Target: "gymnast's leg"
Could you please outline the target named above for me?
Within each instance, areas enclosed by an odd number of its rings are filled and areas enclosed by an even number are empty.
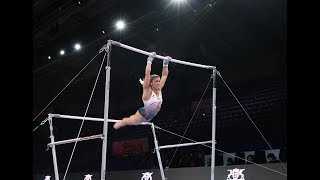
[[[146,122],[146,118],[145,120],[144,117],[137,111],[135,114],[130,116],[131,117],[126,117],[124,118],[120,121],[115,123],[113,127],[115,128],[113,129],[118,129],[125,126],[130,125],[136,125],[141,123],[142,122]]]

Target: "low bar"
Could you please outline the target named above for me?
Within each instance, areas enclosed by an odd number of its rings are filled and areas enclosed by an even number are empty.
[[[212,143],[211,139],[210,141],[206,141],[193,143],[189,143],[177,144],[171,145],[159,146],[159,149],[163,149],[176,147],[189,146],[203,144]]]
[[[136,52],[142,54],[149,56],[151,56],[153,55],[149,52],[132,47],[121,43],[116,41],[110,40],[112,44],[117,46],[120,47]],[[202,68],[209,69],[213,69],[216,67],[212,66],[204,65],[188,62],[174,59],[172,59],[168,61],[170,61],[175,63],[187,65]],[[159,59],[166,60],[167,60],[167,58],[163,56],[158,55],[154,56]]]
[[[72,143],[78,141],[78,142],[81,141],[89,140],[94,139],[101,138],[101,139],[103,138],[103,134],[99,134],[101,135],[96,135],[84,137],[71,139],[60,141],[58,141],[51,143],[48,144],[48,147],[53,147],[53,145],[59,145],[63,144]]]
[[[75,116],[65,115],[55,114],[51,114],[53,118],[58,118],[73,119],[86,120],[97,121],[104,122],[104,119],[102,118],[97,118],[87,117]],[[143,122],[138,125],[151,125],[151,123],[149,122]],[[108,122],[118,122],[122,120],[120,120],[108,119]]]

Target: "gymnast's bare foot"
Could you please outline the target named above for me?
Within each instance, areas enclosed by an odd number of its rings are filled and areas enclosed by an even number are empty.
[[[121,121],[119,121],[115,123],[113,127],[114,129],[118,129],[124,126],[125,126],[124,122],[122,121],[128,118],[125,118]]]
[[[115,129],[119,129],[121,126],[121,121],[117,122],[113,125],[114,130]]]

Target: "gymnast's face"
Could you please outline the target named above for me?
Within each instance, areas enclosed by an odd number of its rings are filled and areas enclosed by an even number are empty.
[[[160,77],[155,77],[151,82],[151,84],[150,84],[152,88],[152,89],[156,90],[160,90]]]

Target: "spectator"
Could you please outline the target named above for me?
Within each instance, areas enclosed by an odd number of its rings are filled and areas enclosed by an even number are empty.
[[[232,158],[228,158],[227,161],[227,165],[233,165],[234,163]]]
[[[252,155],[248,155],[247,157],[246,164],[252,164],[254,161],[254,156]]]
[[[267,156],[267,163],[278,163],[279,162],[273,153],[269,153]]]

